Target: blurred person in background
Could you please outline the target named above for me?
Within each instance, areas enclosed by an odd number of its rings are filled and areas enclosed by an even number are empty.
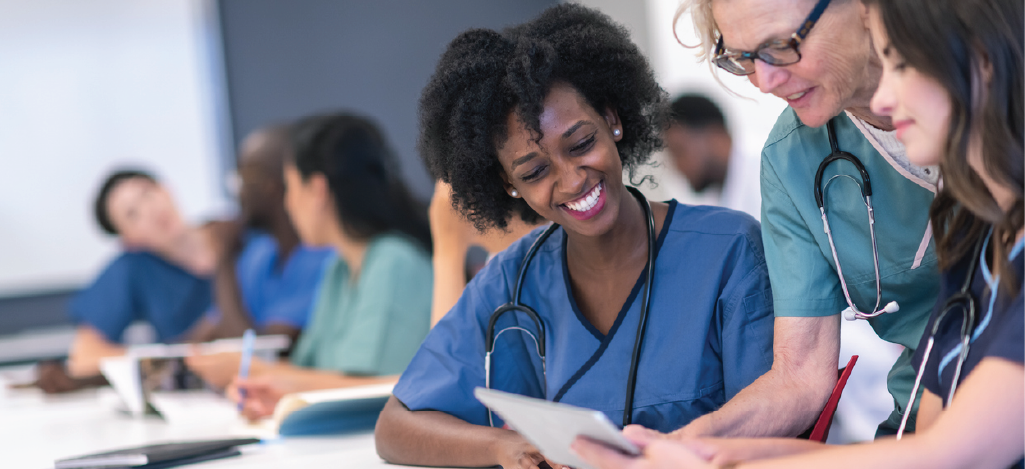
[[[261,334],[284,334],[295,340],[306,324],[325,261],[330,254],[330,249],[315,249],[302,245],[285,209],[284,162],[290,152],[289,129],[285,126],[271,126],[253,132],[243,140],[238,159],[240,223],[245,229],[229,246],[214,275],[214,292],[216,307],[205,319],[191,339],[202,342],[225,337],[237,337],[250,328]],[[236,370],[212,382],[219,387],[226,386]],[[209,372],[207,378],[215,378]]]
[[[237,378],[227,394],[238,400],[238,389],[247,391],[243,412],[251,419],[270,415],[279,399],[288,393],[394,381],[408,364],[430,327],[432,277],[430,232],[424,207],[412,198],[396,171],[398,166],[379,128],[367,119],[349,114],[334,114],[304,118],[292,127],[292,156],[285,162],[286,208],[301,240],[310,246],[332,246],[338,255],[327,261],[309,322],[287,362],[269,362],[253,359],[248,379]],[[187,363],[195,369],[217,370],[221,373],[237,374],[240,357],[238,353],[188,357]]]
[[[719,106],[706,96],[698,94],[685,94],[676,98],[671,105],[671,125],[666,131],[665,171],[655,181],[660,185],[664,184],[671,197],[690,198],[696,203],[721,206],[745,212],[758,219],[760,215],[760,199],[757,161],[749,161],[734,151],[740,146],[735,146],[724,116]]]
[[[100,359],[124,354],[123,333],[135,321],[144,321],[152,325],[158,342],[186,341],[212,303],[211,277],[237,230],[231,222],[212,222],[200,225],[189,224],[182,218],[169,191],[152,174],[137,170],[121,170],[107,177],[95,199],[94,208],[97,222],[106,233],[118,236],[124,250],[100,275],[92,284],[77,294],[69,305],[69,313],[77,328],[67,362],[67,372],[72,377],[81,378],[99,375]],[[43,376],[55,370],[41,370],[40,386],[51,391],[67,390],[53,376]]]
[[[471,246],[481,246],[488,254],[489,258],[495,254],[504,250],[511,244],[545,222],[532,222],[524,220],[522,216],[515,214],[508,220],[505,229],[493,228],[483,232],[477,230],[471,222],[461,215],[453,205],[451,186],[439,180],[436,184],[429,208],[429,215],[433,246],[432,262],[434,275],[434,289],[432,298],[431,319],[432,326],[438,322],[457,302],[467,284],[468,278],[477,272],[467,272],[467,253]]]

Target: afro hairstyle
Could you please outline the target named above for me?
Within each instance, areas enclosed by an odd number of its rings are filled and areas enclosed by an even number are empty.
[[[575,88],[594,109],[600,112],[607,108],[615,109],[623,125],[623,136],[617,147],[623,166],[632,178],[636,168],[663,146],[662,133],[669,123],[668,96],[655,80],[654,74],[642,53],[630,40],[627,30],[596,10],[574,4],[562,4],[548,9],[531,21],[500,32],[487,29],[473,29],[463,32],[449,44],[421,97],[419,151],[432,176],[452,185],[454,207],[462,213],[481,231],[491,228],[505,229],[509,218],[518,213],[525,222],[536,223],[541,217],[521,199],[511,197],[505,191],[497,150],[508,137],[507,121],[513,111],[539,141],[542,137],[539,120],[544,101],[554,83],[566,83]]]

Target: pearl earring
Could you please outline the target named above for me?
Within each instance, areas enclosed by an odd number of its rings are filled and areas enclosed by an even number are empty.
[[[613,134],[615,137],[619,137],[622,133],[622,132],[619,128],[613,130]]]
[[[514,188],[512,191],[511,189],[510,195],[513,197],[518,197],[518,193]]]

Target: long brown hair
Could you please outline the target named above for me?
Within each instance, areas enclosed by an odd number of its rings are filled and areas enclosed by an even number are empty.
[[[1019,281],[1006,258],[1025,219],[1023,200],[1023,180],[1025,117],[1025,84],[1023,80],[1023,19],[1025,8],[1020,0],[863,0],[878,10],[890,44],[912,68],[938,81],[950,95],[952,106],[950,127],[941,161],[942,186],[930,208],[930,218],[936,234],[936,246],[940,267],[946,269],[970,253],[974,244],[992,228],[995,265],[1001,275],[1001,287],[1014,294],[1019,290]],[[995,182],[1011,191],[1015,200],[1006,212],[1001,208],[969,162],[969,136],[973,134],[981,143],[981,159],[986,172]],[[984,83],[982,69],[992,72],[988,85]]]

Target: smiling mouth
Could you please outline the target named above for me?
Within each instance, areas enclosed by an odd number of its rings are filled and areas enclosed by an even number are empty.
[[[582,197],[573,201],[562,204],[565,207],[570,210],[577,212],[586,212],[594,208],[597,204],[604,186],[604,182],[599,182],[589,193]]]
[[[810,89],[806,89],[797,93],[792,94],[785,97],[786,100],[791,101],[797,100],[804,96],[805,95],[810,91]]]

